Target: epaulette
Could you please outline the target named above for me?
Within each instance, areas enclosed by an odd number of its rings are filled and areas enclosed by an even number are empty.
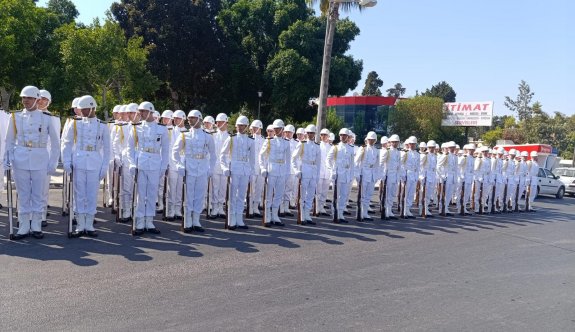
[[[284,140],[288,141],[289,143],[290,139],[288,139],[284,138]]]
[[[321,144],[317,142],[313,142],[317,145],[319,145]]]
[[[18,113],[24,111],[22,110],[15,110],[13,111],[9,111],[9,113],[13,114]]]
[[[167,126],[165,124],[161,123],[156,123],[161,126]]]
[[[185,128],[179,131],[182,133],[189,132],[189,129]]]
[[[267,140],[271,140],[273,138],[269,137],[266,137]]]
[[[254,140],[256,139],[252,136],[247,136],[251,139]]]
[[[123,126],[127,124],[125,123],[117,123],[114,125],[119,126]]]
[[[137,125],[141,125],[142,123],[143,122],[138,122],[136,123],[132,123],[132,125],[137,126]]]
[[[169,130],[173,130],[173,127],[168,127],[170,128],[166,128]]]
[[[56,115],[46,111],[41,112],[46,115],[52,116],[55,117],[59,117],[57,116]]]
[[[203,131],[208,134],[213,135],[214,133],[215,132],[211,132],[204,129]]]
[[[238,134],[233,133],[235,134],[231,134],[228,136],[233,137],[237,135]]]

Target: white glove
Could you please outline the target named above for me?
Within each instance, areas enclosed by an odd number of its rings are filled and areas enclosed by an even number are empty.
[[[229,177],[231,175],[231,171],[229,170],[224,170],[223,173],[224,176]]]
[[[65,164],[63,165],[64,173],[65,171],[68,175],[69,174],[72,172],[72,168],[70,164]]]
[[[186,175],[186,171],[185,167],[180,167],[182,168],[178,168],[178,175],[182,177],[184,177]]]
[[[267,177],[268,175],[268,171],[267,170],[263,170],[262,169],[261,174],[263,177]]]
[[[129,172],[132,177],[134,177],[136,173],[136,166],[132,166],[132,164],[129,168]]]
[[[302,173],[301,171],[297,171],[295,174],[296,178],[299,179],[302,177]]]

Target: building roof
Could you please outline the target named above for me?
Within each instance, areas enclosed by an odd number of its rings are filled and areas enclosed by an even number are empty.
[[[352,105],[366,105],[389,106],[394,106],[398,98],[393,97],[373,96],[345,96],[341,97],[327,97],[327,106]]]

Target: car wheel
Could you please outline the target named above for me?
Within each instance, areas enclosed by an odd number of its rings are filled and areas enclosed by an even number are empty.
[[[562,199],[565,193],[565,189],[564,187],[560,187],[556,195],[557,200],[558,199]]]

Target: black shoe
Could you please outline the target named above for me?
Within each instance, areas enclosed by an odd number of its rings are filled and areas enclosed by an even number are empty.
[[[469,213],[465,213],[465,216],[470,216],[474,214],[467,212]]]
[[[161,232],[161,231],[155,228],[148,228],[147,227],[146,232],[154,234],[160,234]]]
[[[136,229],[133,231],[133,235],[136,236],[142,236],[144,233],[144,229]]]
[[[328,203],[332,203],[332,200],[328,199],[326,199],[327,204]]]
[[[366,221],[365,218],[360,218],[362,219],[357,219],[354,221],[359,222],[361,223]]]
[[[260,213],[254,213],[253,216],[253,218],[261,218],[264,216]]]
[[[164,216],[163,221],[170,222],[174,222],[175,220],[175,218],[173,217],[165,217]]]
[[[179,215],[175,215],[174,218],[174,220],[183,220],[183,217]]]
[[[77,223],[76,218],[73,218],[72,222],[72,226],[73,224],[74,226],[78,224]]]
[[[323,216],[329,216],[331,215],[325,212],[323,212],[318,215]]]
[[[286,225],[282,222],[274,222],[272,223],[276,226],[281,226],[282,227]]]
[[[33,233],[32,231],[32,236],[36,239],[41,239],[45,236],[44,235],[42,232],[34,231]]]
[[[398,217],[396,216],[392,216],[390,217],[389,218],[389,219],[394,220],[398,220]]]
[[[28,237],[28,234],[14,234],[11,238],[11,240],[20,240],[25,238]]]
[[[332,222],[336,224],[340,224],[340,220],[332,220]]]
[[[348,221],[344,219],[338,219],[338,222],[341,223],[348,223]]]
[[[373,221],[373,218],[369,217],[365,217],[367,218],[363,218],[363,221]]]
[[[199,232],[204,232],[204,228],[200,226],[192,226],[193,230]]]
[[[351,215],[351,212],[347,211],[345,211],[344,210],[343,215]]]
[[[285,217],[285,213],[283,212],[279,212],[278,215],[280,217]]]
[[[227,219],[227,216],[224,214],[218,214],[217,217],[221,219]]]
[[[236,230],[237,226],[228,226],[227,229],[232,231]]]
[[[248,229],[250,228],[246,225],[245,225],[236,226],[240,229]]]
[[[449,212],[444,215],[446,216],[453,216],[453,213],[449,213]]]
[[[208,219],[213,220],[217,218],[219,216],[217,215],[210,215],[209,214]]]
[[[160,209],[160,210],[157,209],[155,210],[156,214],[163,214],[164,213],[164,209]]]
[[[294,217],[294,214],[291,212],[285,212],[285,216]]]
[[[98,237],[98,233],[95,231],[86,231],[86,235],[89,237],[93,238]]]
[[[306,221],[307,224],[312,225],[316,225],[316,223],[314,221],[310,220]]]
[[[348,209],[352,209],[352,206],[349,204],[347,204],[346,207]]]
[[[78,231],[76,230],[72,232],[71,237],[74,238],[78,238],[83,236],[84,234],[85,236],[85,231]]]
[[[193,232],[193,228],[191,227],[187,227],[183,229],[183,232],[186,233],[191,233]]]
[[[428,214],[427,216],[426,214],[426,218],[432,218],[436,217],[432,214]]]
[[[293,210],[297,209],[297,206],[295,206],[289,205],[290,210],[291,209],[295,209]]]
[[[48,225],[47,221],[46,220],[42,220],[41,225],[41,227],[47,227]]]
[[[269,228],[273,227],[272,226],[271,222],[266,222],[265,224],[264,222],[264,227]]]

